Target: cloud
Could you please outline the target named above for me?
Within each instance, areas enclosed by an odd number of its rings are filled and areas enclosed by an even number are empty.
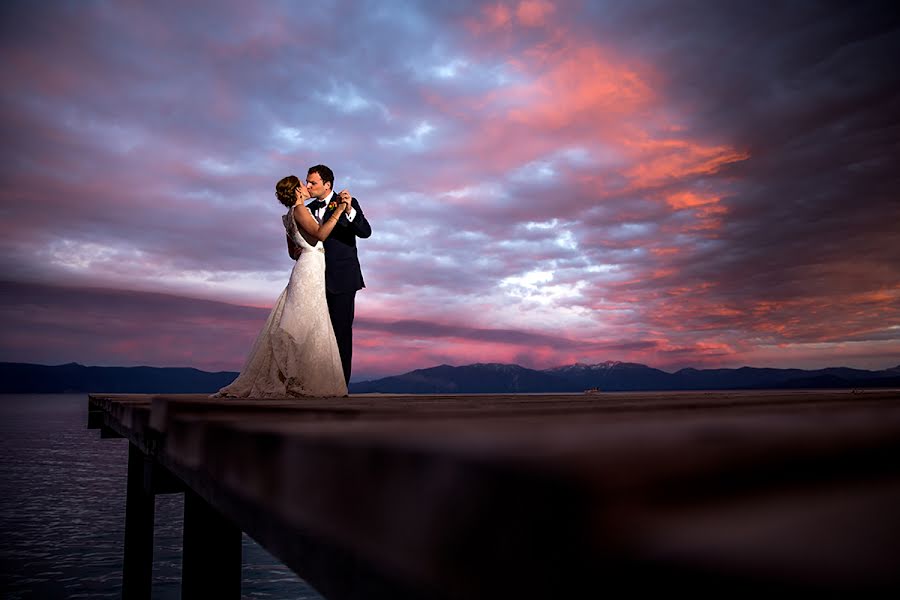
[[[163,310],[128,294],[155,292],[227,305],[271,306],[290,270],[273,185],[279,178],[324,161],[361,202],[375,233],[358,245],[368,288],[357,297],[359,359],[370,374],[439,362],[507,361],[536,366],[621,358],[663,367],[754,364],[888,366],[896,363],[900,251],[896,140],[898,24],[888,3],[758,7],[694,2],[578,3],[527,0],[503,2],[336,4],[311,5],[300,20],[284,7],[249,8],[235,1],[188,9],[176,3],[118,6],[7,3],[2,10],[4,92],[0,157],[0,265],[9,284],[121,290],[116,302],[139,302],[121,315],[122,323]],[[238,365],[240,351],[214,356],[205,324],[187,318],[172,335],[184,352],[125,353],[111,340],[96,344],[98,365],[126,355],[159,364]],[[58,361],[78,360],[79,342],[99,321],[85,313],[52,335]],[[38,340],[52,330],[40,328],[6,340],[7,356],[47,356]],[[137,350],[148,331],[137,327],[117,333]],[[387,340],[396,351],[377,359],[365,351]],[[232,331],[240,348],[254,327],[242,321]],[[237,319],[230,310],[209,308],[224,323]]]
[[[545,20],[555,11],[555,6],[550,2],[543,0],[524,0],[519,2],[516,8],[516,16],[520,23],[529,26],[538,26],[544,24]]]
[[[74,360],[89,365],[123,365],[190,366],[210,370],[239,370],[270,310],[266,307],[249,307],[174,295],[109,289],[0,282],[0,361],[57,364]],[[586,341],[516,329],[478,328],[451,321],[442,323],[407,319],[385,320],[362,317],[355,321],[357,344],[361,349],[355,364],[356,379],[379,376],[431,365],[410,354],[409,348],[428,346],[430,358],[439,362],[454,362],[476,347],[492,358],[509,362],[537,354],[549,357],[581,352],[641,351],[655,346],[654,341]]]
[[[268,314],[268,309],[230,305],[218,302],[160,294],[98,288],[85,288],[2,282],[0,356],[3,361],[54,364],[70,362],[92,365],[118,365],[189,366],[209,370],[239,370],[250,346]]]

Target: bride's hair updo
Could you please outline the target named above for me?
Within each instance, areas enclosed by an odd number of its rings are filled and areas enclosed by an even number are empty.
[[[295,191],[301,184],[300,180],[296,175],[291,175],[279,180],[275,187],[276,191],[276,197],[281,203],[287,207],[290,207],[294,205],[296,201]]]

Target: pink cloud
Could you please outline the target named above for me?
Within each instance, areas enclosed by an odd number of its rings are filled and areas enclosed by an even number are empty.
[[[544,0],[524,0],[519,2],[516,8],[516,16],[519,22],[527,26],[536,27],[544,24],[547,18],[555,11],[555,7],[551,2]]]
[[[517,3],[505,3],[501,2],[487,5],[482,8],[478,19],[473,19],[468,22],[468,26],[471,31],[480,33],[510,27],[516,24],[528,27],[538,27],[544,25],[549,17],[556,9],[554,4],[545,0],[523,0]]]
[[[35,312],[28,328],[10,329],[6,346],[36,357],[238,366],[258,324],[228,302],[267,309],[289,272],[272,183],[319,161],[329,162],[363,202],[376,234],[359,245],[368,288],[358,296],[359,372],[386,373],[443,362],[510,361],[536,366],[613,358],[666,366],[774,360],[778,357],[868,360],[877,352],[896,352],[897,294],[896,187],[883,125],[892,106],[884,48],[842,13],[783,6],[778,12],[810,27],[779,34],[750,14],[739,23],[725,3],[696,11],[659,4],[610,7],[528,0],[449,8],[427,3],[400,12],[364,6],[341,17],[311,5],[306,28],[297,26],[293,15],[226,2],[213,10],[146,9],[137,5],[44,12],[16,5],[1,74],[16,84],[6,96],[1,241],[7,279],[163,291],[217,301],[206,319],[180,303],[172,329],[148,327],[145,321],[166,313],[133,295],[116,299],[137,306],[108,316],[110,297],[75,312]],[[391,44],[346,44],[336,53],[325,44],[335,30],[361,41],[384,28],[386,15],[395,31]],[[796,56],[831,56],[814,68]]]
[[[498,29],[509,25],[512,21],[512,12],[506,4],[502,3],[486,5],[482,10],[481,18],[478,22],[473,21],[472,25],[477,31]]]

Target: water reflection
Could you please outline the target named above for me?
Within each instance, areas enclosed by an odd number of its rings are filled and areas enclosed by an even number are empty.
[[[85,395],[0,395],[0,535],[4,541],[0,553],[0,588],[4,599],[47,598],[120,598],[128,443],[120,439],[100,439],[98,431],[86,429],[87,399]],[[181,548],[183,501],[182,494],[157,495],[154,536],[153,599],[180,598]],[[245,535],[243,541],[242,597],[247,598],[289,598],[312,600],[322,597]]]

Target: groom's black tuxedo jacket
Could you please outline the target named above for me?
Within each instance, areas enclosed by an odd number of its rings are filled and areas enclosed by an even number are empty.
[[[326,288],[329,293],[345,293],[354,292],[365,287],[357,254],[356,238],[368,238],[371,234],[371,227],[362,211],[356,198],[352,198],[351,204],[357,213],[351,222],[346,215],[342,215],[329,236],[324,242],[326,270]],[[323,221],[329,218],[333,212],[326,210]],[[336,193],[331,200],[338,200]]]

